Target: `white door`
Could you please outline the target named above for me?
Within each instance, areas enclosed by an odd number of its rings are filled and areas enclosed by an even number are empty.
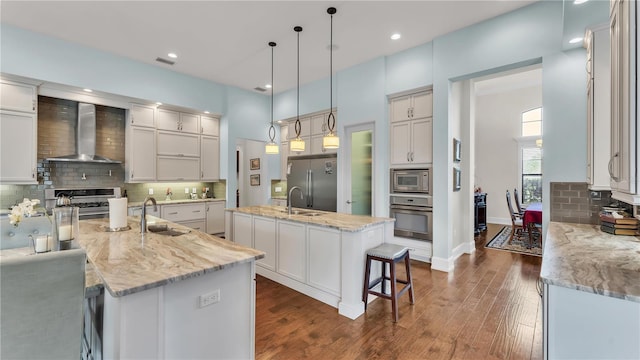
[[[359,215],[372,215],[373,204],[374,162],[373,150],[374,148],[374,123],[370,123],[346,128],[346,146],[345,151],[346,159],[343,168],[345,172],[345,184],[350,184],[345,186],[344,193],[345,204],[343,204],[344,212]]]

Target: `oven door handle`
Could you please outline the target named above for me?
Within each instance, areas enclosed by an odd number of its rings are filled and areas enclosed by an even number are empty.
[[[421,213],[426,212],[432,212],[432,207],[417,206],[403,205],[392,205],[390,210],[400,210],[404,213],[411,212],[417,212]]]

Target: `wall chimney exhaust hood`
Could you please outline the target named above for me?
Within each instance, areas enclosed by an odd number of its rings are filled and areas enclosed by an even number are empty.
[[[78,103],[78,115],[76,131],[76,154],[48,158],[44,159],[49,161],[66,162],[80,162],[103,163],[108,163],[112,164],[121,163],[121,161],[109,159],[95,154],[96,144],[96,114],[95,105],[86,103]]]

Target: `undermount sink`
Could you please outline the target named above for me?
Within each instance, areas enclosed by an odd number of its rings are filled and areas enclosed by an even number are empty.
[[[169,228],[167,224],[153,224],[147,226],[147,230],[150,232],[162,235],[171,236],[177,236],[186,234],[187,232],[178,231],[174,229],[170,228]]]
[[[306,210],[304,210],[292,209],[291,214],[292,215],[311,216],[318,216],[323,215],[323,213]],[[283,213],[284,213],[288,214],[289,213],[287,209],[283,210],[280,211]]]

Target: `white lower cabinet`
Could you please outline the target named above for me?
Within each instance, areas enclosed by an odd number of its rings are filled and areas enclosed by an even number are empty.
[[[256,216],[253,217],[254,241],[254,248],[265,252],[265,258],[256,261],[256,265],[261,266],[267,269],[274,271],[276,270],[276,223],[275,219]]]
[[[206,232],[209,234],[219,234],[225,232],[224,212],[226,201],[218,201],[214,202],[206,202]]]
[[[194,229],[199,231],[206,232],[206,220],[205,203],[198,203],[196,204],[185,204],[163,205],[161,210],[162,218]]]
[[[306,252],[305,225],[298,223],[283,221],[278,221],[278,229],[279,241],[277,249],[277,272],[302,282],[306,282],[306,271],[305,267],[306,259]]]
[[[308,271],[309,277],[308,281],[310,285],[339,296],[341,283],[340,279],[341,273],[341,237],[339,231],[321,227],[308,226],[307,232],[308,248]]]
[[[233,234],[232,241],[244,246],[253,247],[252,230],[252,216],[250,215],[235,212],[233,215]]]
[[[544,291],[543,295],[544,351],[545,359],[640,359],[640,303],[548,284],[544,284]]]

